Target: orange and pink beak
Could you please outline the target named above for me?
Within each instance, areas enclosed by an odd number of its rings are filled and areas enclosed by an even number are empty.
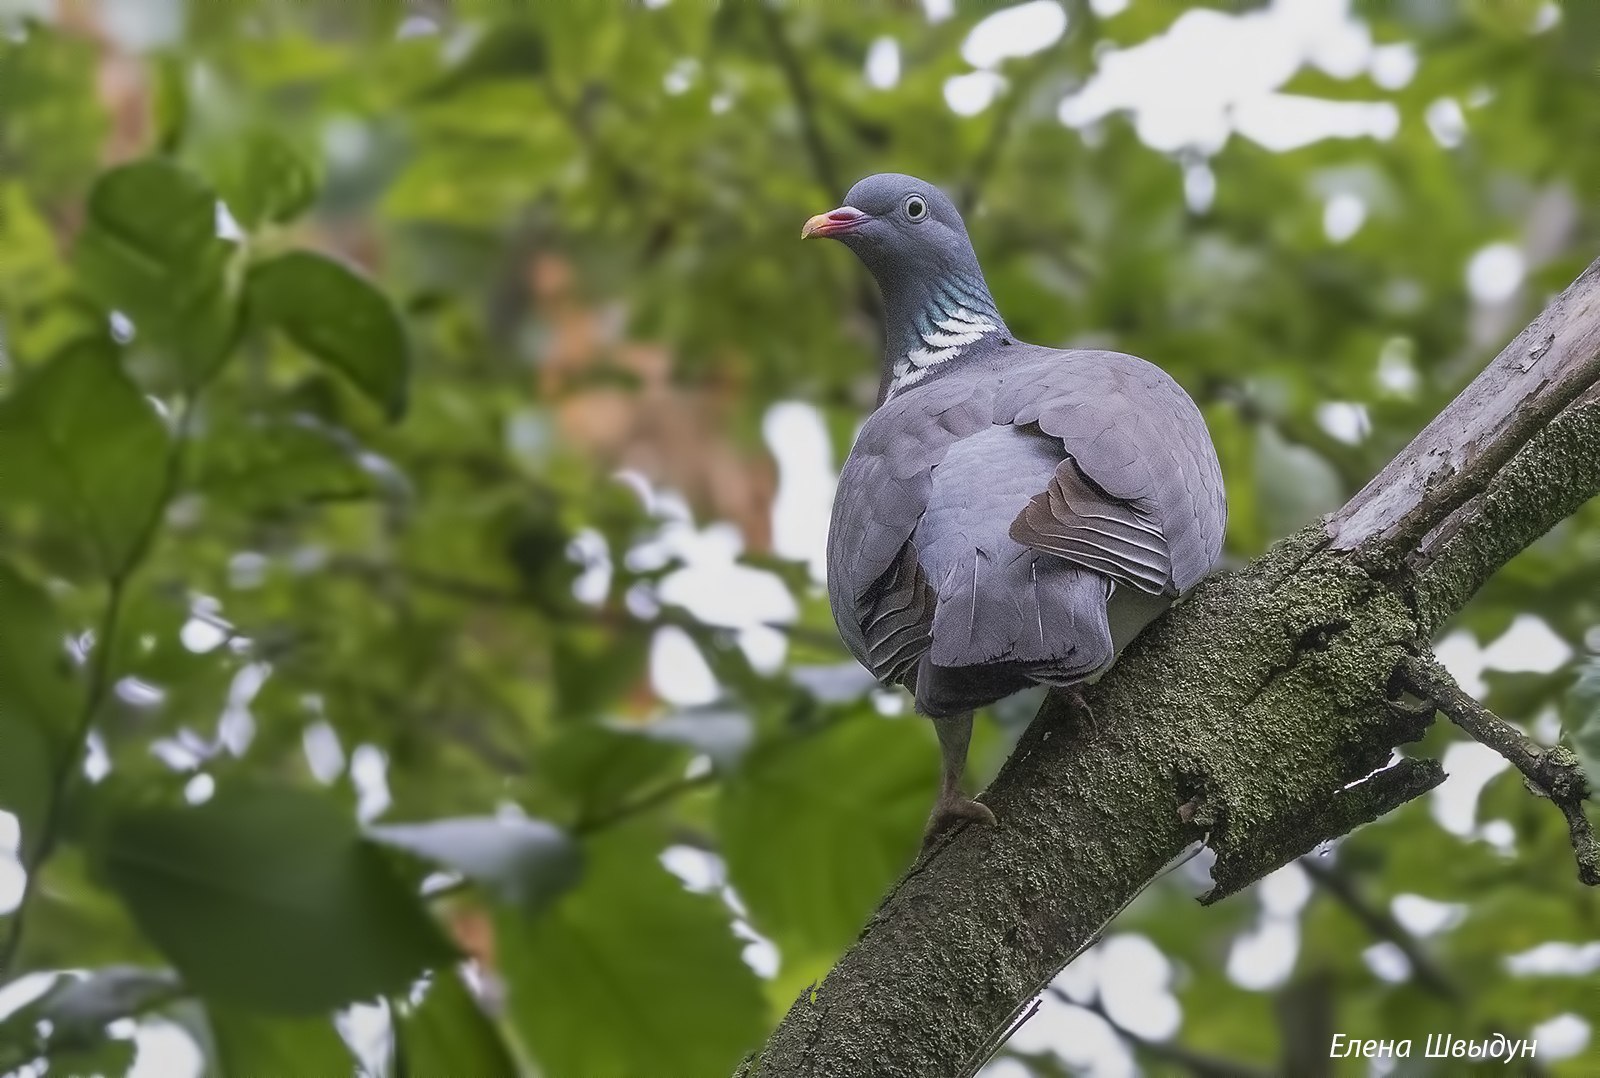
[[[845,206],[811,217],[803,226],[801,237],[803,239],[813,236],[826,237],[834,237],[853,231],[870,219],[869,215],[853,207]]]

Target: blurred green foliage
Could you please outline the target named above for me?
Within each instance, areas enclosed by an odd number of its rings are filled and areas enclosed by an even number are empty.
[[[1302,68],[1287,93],[1394,104],[1397,133],[1272,152],[1237,136],[1208,160],[1148,149],[1124,115],[1069,130],[1055,111],[1104,55],[1164,33],[1183,9],[1143,0],[1108,18],[1073,0],[1061,43],[1002,65],[1006,88],[977,116],[957,116],[943,94],[980,4],[933,21],[914,5],[729,4],[278,3],[130,4],[170,32],[130,47],[105,7],[68,3],[54,20],[5,13],[0,62],[0,805],[19,820],[26,903],[0,923],[3,976],[45,975],[49,990],[0,1021],[0,1070],[47,1058],[49,1072],[121,1072],[133,1056],[124,1017],[163,1017],[192,1032],[213,1074],[342,1073],[358,1065],[331,1018],[345,1004],[386,1001],[394,1032],[387,1074],[538,1072],[556,1078],[724,1074],[838,954],[914,851],[936,772],[931,734],[915,720],[888,718],[832,667],[845,661],[814,580],[770,551],[771,467],[760,434],[771,404],[798,398],[819,408],[839,461],[877,385],[876,333],[861,273],[840,251],[797,247],[798,225],[872,170],[915,172],[962,196],[995,294],[1020,337],[1049,344],[1096,342],[1154,358],[1201,401],[1228,475],[1231,557],[1244,559],[1353,491],[1449,399],[1542,302],[1600,252],[1599,19],[1576,3],[1543,28],[1530,4],[1388,3],[1358,9],[1378,43],[1412,43],[1420,65],[1399,88]],[[1286,985],[1251,991],[1224,976],[1231,944],[1255,927],[1253,897],[1202,911],[1175,880],[1151,890],[1117,926],[1149,937],[1172,963],[1184,1045],[1245,1065],[1294,1067],[1299,1029],[1336,1029],[1374,1038],[1526,1031],[1560,1012],[1600,1017],[1591,975],[1511,975],[1505,959],[1539,944],[1600,938],[1600,904],[1574,884],[1560,816],[1503,773],[1487,787],[1477,817],[1506,821],[1508,842],[1449,833],[1417,802],[1342,843],[1334,866],[1346,897],[1320,886],[1299,916],[1301,948]],[[1459,620],[1483,644],[1525,614],[1541,617],[1574,657],[1552,674],[1491,674],[1487,704],[1526,723],[1553,714],[1588,761],[1600,760],[1600,506],[1590,505],[1505,570]],[[633,467],[745,531],[748,564],[778,574],[799,605],[784,667],[758,670],[730,632],[655,594],[675,563],[628,557],[672,522],[613,473]],[[1361,958],[1392,899],[1405,893],[1460,906],[1450,924],[1419,944],[1444,977],[1383,980]],[[717,707],[674,710],[653,694],[646,664],[655,632],[687,632],[719,680]],[[1495,241],[1520,245],[1528,276],[1507,302],[1474,305],[1465,286],[1468,260]],[[1028,711],[1013,706],[978,731],[977,770],[996,768]],[[709,851],[724,878],[686,890],[662,862],[667,847]],[[382,758],[392,805],[358,824],[363,749]],[[581,550],[601,544],[611,565],[603,596],[575,597]],[[1371,432],[1341,439],[1318,418],[1328,401],[1364,405]],[[1340,243],[1323,228],[1329,198],[1359,196],[1366,220]],[[862,60],[880,36],[898,42],[899,80],[869,86]],[[776,944],[775,977],[742,962],[734,921]],[[1432,133],[1429,112],[1446,99],[1466,110],[1458,146]],[[1215,199],[1186,203],[1185,169],[1210,168]],[[1175,1057],[1131,1040],[1152,1068]]]

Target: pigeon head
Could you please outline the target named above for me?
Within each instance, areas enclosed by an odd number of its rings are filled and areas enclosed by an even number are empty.
[[[959,211],[948,197],[934,185],[909,175],[886,173],[866,177],[850,189],[843,206],[807,220],[801,238],[816,236],[837,239],[851,249],[877,280],[884,297],[886,351],[890,369],[889,395],[923,379],[938,365],[973,351],[984,340],[1009,335],[985,282]]]
[[[816,236],[837,239],[851,249],[883,285],[886,277],[919,272],[936,274],[942,270],[976,268],[976,261],[963,221],[954,204],[936,186],[909,175],[886,173],[863,178],[847,194],[844,206],[806,221],[801,238]]]

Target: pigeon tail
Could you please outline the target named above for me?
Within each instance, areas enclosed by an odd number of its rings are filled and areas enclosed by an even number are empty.
[[[1111,589],[1109,578],[1023,545],[1010,537],[1011,507],[1026,502],[1025,492],[1047,484],[1059,460],[1059,450],[1047,435],[997,424],[955,444],[933,471],[928,507],[913,536],[922,571],[937,595],[931,622],[931,644],[919,667],[916,680],[918,702],[929,714],[947,714],[991,702],[1031,683],[1068,684],[1093,676],[1109,664],[1115,654],[1106,608]]]

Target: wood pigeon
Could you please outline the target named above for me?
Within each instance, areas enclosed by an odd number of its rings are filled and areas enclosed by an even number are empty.
[[[957,208],[937,187],[909,175],[880,173],[855,184],[842,207],[807,220],[801,235],[837,238],[854,252],[878,281],[885,308],[886,392],[856,439],[840,477],[828,537],[828,590],[838,629],[853,655],[882,682],[905,685],[935,724],[943,757],[942,787],[929,824],[930,839],[960,820],[994,821],[991,810],[959,792],[974,710],[1035,683],[1066,687],[1101,675],[1135,634],[1214,567],[1227,520],[1222,473],[1201,412],[1170,376],[1141,358],[1109,351],[1051,349],[1016,341],[996,308]]]

